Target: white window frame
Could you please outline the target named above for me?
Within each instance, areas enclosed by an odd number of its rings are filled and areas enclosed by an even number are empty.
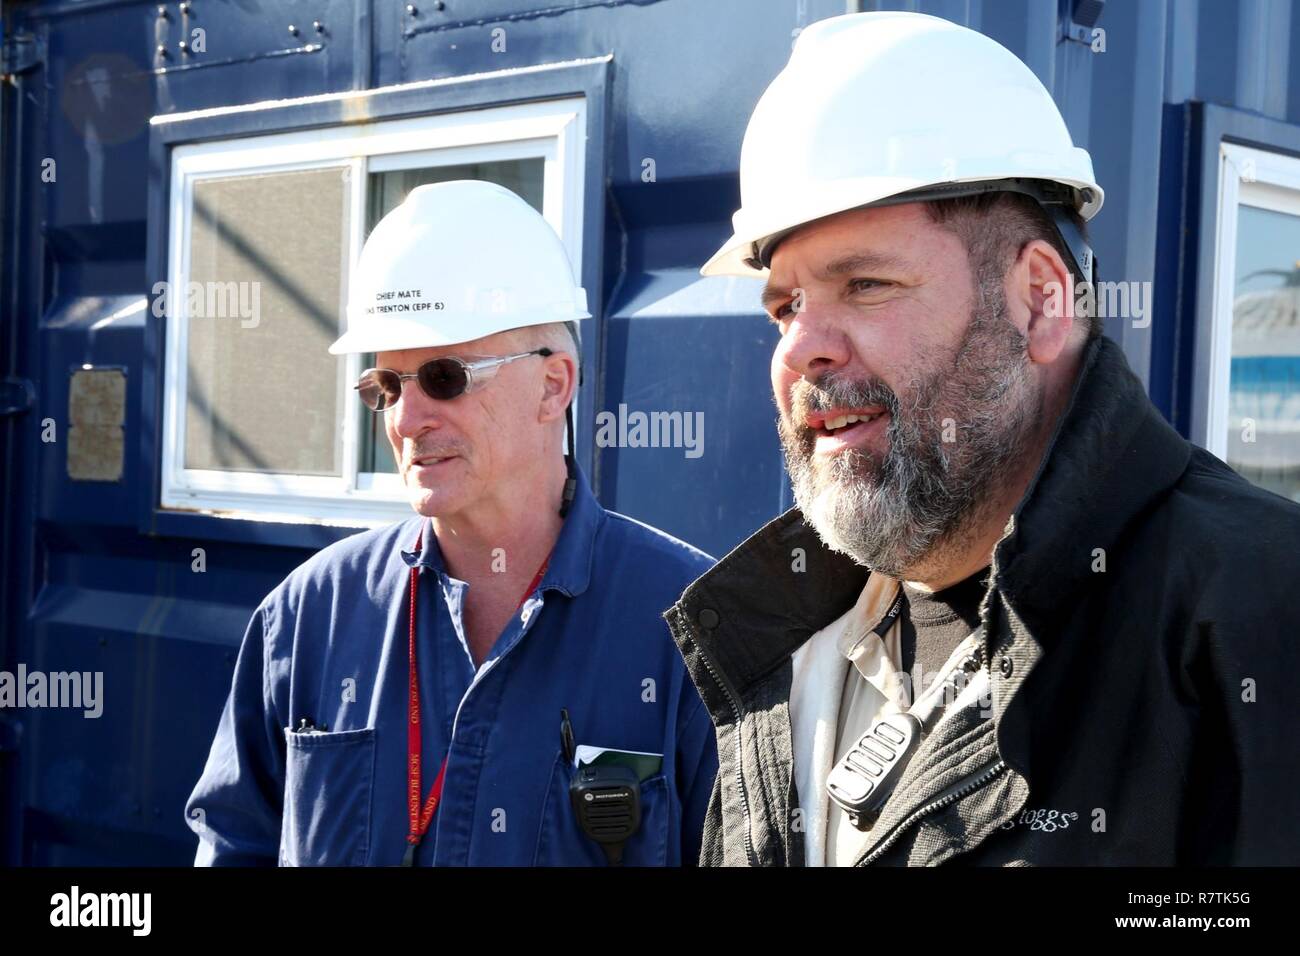
[[[1238,212],[1242,205],[1300,216],[1300,158],[1236,144],[1220,143],[1219,184],[1212,319],[1208,354],[1199,365],[1198,372],[1208,384],[1206,401],[1195,408],[1191,434],[1208,450],[1226,462],[1228,438],[1233,304],[1235,295]]]
[[[575,271],[582,267],[586,105],[582,96],[329,128],[181,145],[172,150],[169,218],[168,287],[182,289],[189,276],[190,215],[194,182],[207,178],[348,166],[352,171],[348,272],[356,267],[364,237],[368,173],[402,169],[528,158],[543,159],[543,216],[559,235]],[[185,296],[169,296],[164,366],[161,506],[165,509],[206,512],[234,518],[367,527],[385,524],[412,514],[399,475],[357,472],[361,420],[350,405],[355,399],[347,385],[360,374],[360,355],[347,356],[340,391],[344,470],[341,478],[193,469],[184,468],[187,388],[186,367],[188,320]],[[347,275],[340,294],[346,298]]]

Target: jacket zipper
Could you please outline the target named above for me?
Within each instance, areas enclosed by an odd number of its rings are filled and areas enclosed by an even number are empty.
[[[746,857],[750,866],[757,866],[754,849],[752,844],[750,810],[744,785],[741,763],[743,751],[743,741],[741,733],[742,711],[729,685],[725,683],[701,649],[700,658],[706,668],[726,697],[735,717],[736,723],[736,770],[735,775],[737,787],[741,802],[745,841]]]
[[[946,793],[908,815],[893,828],[888,836],[857,865],[866,866],[878,859],[896,843],[906,829],[922,818],[947,806],[983,786],[1007,768],[1000,758],[981,770],[948,788]],[[991,668],[991,656],[988,652],[987,641],[992,630],[990,616],[981,620],[982,641],[978,642],[974,652],[974,659],[980,668]]]
[[[945,807],[986,784],[1005,769],[1005,763],[999,759],[978,772],[952,785],[944,795],[939,797],[910,814],[897,824],[886,838],[866,857],[857,865],[864,866],[871,864],[888,850],[901,836],[906,829],[923,817]]]

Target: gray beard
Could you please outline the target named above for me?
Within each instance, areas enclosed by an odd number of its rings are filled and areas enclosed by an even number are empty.
[[[777,423],[798,507],[826,545],[866,567],[900,578],[923,561],[967,543],[992,507],[994,491],[1006,478],[1009,465],[1019,465],[1040,425],[1042,396],[1028,372],[1027,339],[1008,319],[999,283],[992,291],[985,290],[983,306],[973,314],[966,334],[953,356],[922,378],[915,378],[901,397],[877,378],[855,383],[828,374],[814,383],[799,379],[791,391],[791,423],[782,414]],[[891,413],[886,432],[887,450],[883,457],[853,448],[823,461],[813,458],[815,434],[803,424],[807,411],[882,405]]]

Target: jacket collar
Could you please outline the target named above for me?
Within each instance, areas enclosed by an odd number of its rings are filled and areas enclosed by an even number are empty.
[[[1046,624],[1069,611],[1070,600],[1098,578],[1093,569],[1097,548],[1111,555],[1125,527],[1178,480],[1190,460],[1192,446],[1167,423],[1149,399],[1140,380],[1132,372],[1119,345],[1104,336],[1090,342],[1066,412],[1062,415],[1051,443],[994,552],[994,582],[1027,624]]]
[[[1071,396],[1037,471],[994,551],[990,589],[998,588],[1039,638],[1055,615],[1068,612],[1068,599],[1093,578],[1094,548],[1110,550],[1127,524],[1181,475],[1190,456],[1190,445],[1161,418],[1115,342],[1103,336],[1087,344]],[[691,586],[667,616],[670,621],[693,621],[691,639],[739,694],[781,665],[814,633],[841,615],[858,599],[870,572],[846,556],[829,551],[796,507],[760,529]]]
[[[571,597],[584,593],[590,583],[598,532],[606,517],[604,509],[594,497],[584,473],[579,467],[577,471],[577,487],[572,506],[564,521],[540,586],[541,590],[557,590]],[[432,568],[439,573],[445,573],[445,566],[431,518],[408,522],[412,540],[404,543],[412,550],[401,550],[401,558],[408,566]],[[419,533],[423,545],[420,551],[414,551],[414,536]]]

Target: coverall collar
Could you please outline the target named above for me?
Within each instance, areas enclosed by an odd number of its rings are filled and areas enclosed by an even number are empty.
[[[595,551],[596,536],[606,516],[592,493],[584,472],[579,466],[577,470],[577,487],[572,506],[565,519],[540,586],[541,590],[557,590],[571,597],[581,594],[589,587]],[[422,549],[419,553],[406,549],[401,550],[402,560],[410,567],[426,567],[445,573],[445,566],[430,517],[407,521],[411,529],[409,546],[414,544],[414,534],[422,527]]]

